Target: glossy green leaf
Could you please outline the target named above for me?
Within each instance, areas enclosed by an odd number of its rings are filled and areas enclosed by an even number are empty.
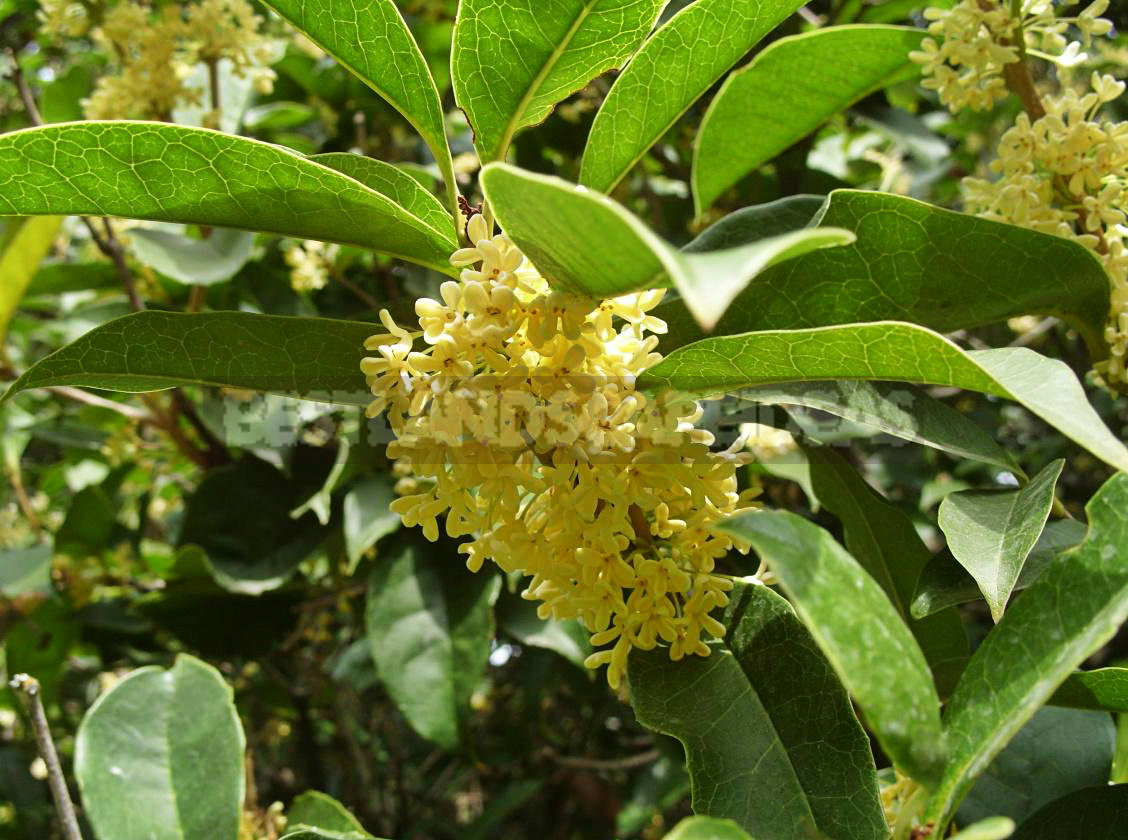
[[[950,554],[942,553],[933,558],[923,571],[913,598],[911,609],[912,615],[919,618],[949,606],[981,599],[982,595],[977,583]],[[1061,520],[1048,523],[1026,560],[1014,587],[1015,591],[1024,589],[1032,583],[1057,555],[1075,546],[1083,540],[1087,532],[1086,525],[1075,520]]]
[[[895,765],[922,783],[931,784],[939,777],[946,756],[940,723],[939,700],[924,655],[895,608],[873,578],[823,529],[787,511],[758,511],[727,518],[717,528],[747,541],[769,565],[803,621],[862,710],[873,733]]]
[[[703,252],[735,247],[807,227],[812,224],[826,200],[826,196],[801,194],[762,204],[746,207],[728,214],[707,228],[682,249],[686,252]]]
[[[677,824],[672,831],[665,835],[664,840],[755,840],[749,834],[743,831],[734,821],[709,817],[696,816],[686,818]]]
[[[99,698],[86,714],[78,730],[75,747],[75,769],[85,813],[100,840],[237,840],[244,792],[243,751],[246,743],[229,686],[212,666],[182,653],[169,671],[151,665],[132,672]]]
[[[1128,668],[1120,667],[1107,667],[1085,671],[1075,671],[1056,689],[1047,702],[1051,705],[1082,709],[1101,710],[1128,714]]]
[[[343,404],[365,404],[370,398],[358,365],[365,355],[364,340],[381,329],[377,325],[339,320],[260,315],[238,312],[178,313],[149,310],[125,316],[98,327],[28,368],[0,399],[5,400],[26,389],[54,385],[86,386],[129,393],[152,391],[192,384],[222,386],[272,392]]]
[[[178,538],[178,547],[196,546],[206,554],[208,569],[220,585],[231,592],[255,595],[280,587],[325,537],[323,529],[311,514],[295,520],[289,513],[295,506],[295,488],[273,465],[246,454],[238,463],[209,470],[187,502]]]
[[[286,812],[287,828],[292,829],[307,827],[345,833],[352,832],[366,834],[362,824],[340,802],[326,794],[316,791],[308,791],[295,798]]]
[[[673,285],[681,294],[684,303],[706,330],[716,323],[732,299],[758,274],[771,266],[817,249],[848,244],[853,235],[831,228],[801,229],[730,249],[691,253],[679,252],[647,228],[639,219],[609,198],[551,176],[533,174],[505,164],[493,164],[484,168],[481,179],[487,198],[503,229],[557,289],[604,298],[640,290]]]
[[[13,230],[0,237],[0,356],[2,356],[9,323],[17,307],[31,283],[40,263],[44,259],[60,230],[63,218],[55,216],[47,216],[38,218],[12,220]]]
[[[456,244],[452,231],[443,236],[386,197],[339,173],[275,145],[206,130],[153,122],[62,123],[0,135],[0,215],[101,215],[246,229],[351,244],[389,254],[453,275],[448,259]]]
[[[347,153],[326,153],[310,156],[310,160],[340,172],[358,181],[365,186],[385,196],[434,229],[437,235],[447,240],[456,235],[453,218],[437,198],[409,173],[398,167],[363,155]]]
[[[1128,813],[1128,784],[1094,786],[1073,793],[1045,806],[1020,825],[1012,840],[1065,840],[1069,838],[1088,840],[1119,840],[1123,839]]]
[[[946,710],[945,720],[952,755],[925,815],[939,826],[946,823],[979,774],[1072,671],[1115,633],[1128,615],[1128,475],[1117,474],[1102,487],[1086,506],[1091,530],[1083,544],[1059,557],[1012,603],[1003,618],[973,655]]]
[[[887,832],[877,794],[877,782],[870,749],[844,689],[808,631],[785,601],[763,586],[738,585],[724,616],[729,629],[724,642],[713,642],[710,655],[672,662],[666,649],[632,652],[627,665],[636,718],[644,725],[677,738],[685,747],[692,787],[693,809],[698,814],[731,819],[754,836],[776,840],[802,840],[814,836],[859,840],[885,838]]]
[[[289,21],[399,111],[423,138],[438,164],[446,185],[452,211],[456,209],[457,188],[455,184],[451,154],[446,140],[442,103],[430,70],[394,0],[268,0],[267,5]]]
[[[709,208],[725,190],[811,132],[834,115],[877,90],[918,76],[921,67],[909,60],[909,52],[918,49],[925,33],[923,29],[886,26],[834,26],[780,39],[761,51],[748,65],[730,75],[715,96],[701,122],[695,141],[692,184],[698,214]]]
[[[1046,358],[1024,347],[965,351],[944,337],[913,323],[880,322],[798,330],[766,331],[704,339],[674,351],[639,378],[639,388],[655,391],[669,387],[695,394],[716,394],[760,385],[817,380],[856,379],[896,380],[920,384],[953,386],[1014,400],[1104,461],[1122,470],[1128,470],[1128,449],[1105,426],[1090,404],[1073,371],[1062,361]]]
[[[585,668],[584,661],[593,652],[588,633],[580,621],[573,619],[541,619],[537,614],[537,604],[518,597],[503,597],[497,605],[497,619],[498,627],[522,645],[551,650],[581,668]]]
[[[794,0],[699,0],[675,15],[652,36],[616,80],[594,121],[582,161],[580,181],[588,187],[607,193],[659,139],[687,109],[769,32],[803,4]]]
[[[1042,708],[1021,728],[1003,751],[999,753],[976,782],[957,812],[956,823],[965,824],[997,815],[1006,816],[1020,823],[1049,802],[1082,788],[1107,782],[1112,763],[1115,729],[1110,715],[1102,712],[1055,708]]]
[[[365,552],[382,538],[399,529],[401,522],[399,515],[390,509],[390,504],[396,497],[394,490],[394,481],[390,476],[381,474],[366,478],[355,485],[345,497],[343,505],[343,527],[346,549],[350,567],[354,568]]]
[[[1024,486],[1018,489],[972,490],[950,493],[941,502],[938,513],[938,522],[947,539],[949,550],[977,582],[997,623],[1001,617],[1027,558],[1041,535],[1053,504],[1056,484],[1064,466],[1064,460],[1057,460],[1048,465]]]
[[[489,573],[471,574],[456,557],[444,556],[407,543],[377,560],[369,580],[366,618],[368,645],[380,678],[392,699],[417,733],[447,749],[457,746],[464,734],[470,699],[488,659],[493,628],[491,607],[500,589],[500,577]]]
[[[896,437],[948,452],[960,458],[971,459],[1024,475],[1011,456],[1000,447],[992,434],[969,418],[912,385],[854,380],[839,380],[756,387],[739,392],[739,398],[762,404],[798,405],[826,412],[853,422],[869,426]]]
[[[714,329],[717,335],[771,329],[793,329],[892,319],[915,323],[943,333],[999,322],[1023,314],[1058,315],[1080,331],[1095,358],[1107,355],[1103,338],[1110,297],[1108,276],[1090,250],[1065,238],[938,208],[907,197],[868,191],[838,190],[831,193],[816,224],[850,230],[858,239],[846,247],[813,252],[763,272],[734,300]],[[655,313],[670,325],[660,347],[663,353],[704,336],[684,305],[667,301]]]
[[[187,284],[206,286],[223,282],[231,278],[249,259],[255,235],[247,231],[223,228],[214,230],[207,239],[194,239],[172,231],[156,229],[133,228],[130,232],[131,249],[139,261],[171,279]]]
[[[840,454],[828,447],[803,446],[810,465],[810,475],[813,492],[825,508],[842,522],[846,549],[881,587],[901,617],[912,631],[939,683],[949,687],[953,685],[969,654],[967,637],[958,613],[953,608],[922,619],[913,619],[909,613],[909,605],[920,574],[930,557],[930,552],[921,540],[908,516],[877,494]]]
[[[515,134],[521,129],[542,122],[556,104],[605,71],[620,67],[650,32],[666,0],[476,0],[461,0],[452,46],[451,67],[456,101],[466,114],[474,133],[474,142],[483,163],[503,159]]]

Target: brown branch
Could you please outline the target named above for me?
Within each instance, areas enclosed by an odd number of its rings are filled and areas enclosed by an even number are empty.
[[[47,767],[49,784],[64,835],[67,840],[83,840],[79,827],[73,803],[70,796],[42,703],[39,682],[28,674],[16,674],[10,682],[10,686],[21,699],[31,722],[39,752]]]
[[[20,65],[15,51],[10,48],[6,51],[12,63],[12,69],[10,73],[10,78],[17,89],[24,107],[26,115],[31,123],[37,126],[43,124],[43,121]]]
[[[47,390],[56,395],[87,405],[111,410],[134,422],[142,423],[154,422],[154,418],[147,413],[133,406],[107,399],[75,387],[65,386],[48,386]]]
[[[18,462],[6,465],[4,470],[16,496],[18,505],[32,530],[38,539],[42,534],[42,525],[26,492]]]
[[[595,759],[583,757],[564,756],[558,755],[551,747],[543,751],[543,755],[560,766],[601,771],[612,771],[636,768],[652,763],[660,757],[658,749],[652,749],[645,752],[619,759]]]

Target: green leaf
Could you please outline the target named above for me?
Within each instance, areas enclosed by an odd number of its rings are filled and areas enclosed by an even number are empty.
[[[967,827],[952,836],[949,840],[1005,840],[1013,835],[1015,828],[1014,821],[1006,817],[991,817]]]
[[[177,543],[178,547],[196,546],[206,552],[209,570],[222,587],[237,594],[257,595],[281,586],[324,538],[325,533],[311,514],[295,520],[289,513],[295,506],[294,487],[273,465],[246,454],[238,463],[209,470],[187,502]]]
[[[1102,487],[1086,506],[1091,530],[1082,545],[1058,557],[1014,602],[972,657],[950,701],[945,718],[952,756],[925,815],[941,829],[980,773],[1074,669],[1114,634],[1128,615],[1128,475],[1117,474]]]
[[[672,248],[614,200],[554,177],[533,174],[505,164],[492,164],[484,168],[481,180],[488,202],[507,234],[556,288],[603,299],[633,291],[673,285],[695,318],[707,329],[717,322],[730,302],[750,280],[770,266],[816,249],[841,245],[852,241],[849,233],[831,228],[799,230],[729,249],[685,254]]]
[[[632,651],[628,663],[632,702],[640,723],[677,738],[685,746],[692,787],[693,809],[698,814],[731,819],[754,836],[782,840],[825,836],[853,840],[888,836],[877,792],[876,775],[867,739],[832,668],[787,602],[762,585],[737,585],[724,618],[729,629],[724,642],[713,642],[710,655],[671,662],[668,650]]]
[[[458,746],[464,734],[470,699],[487,662],[493,630],[491,608],[501,587],[498,575],[469,573],[459,559],[430,550],[428,557],[414,544],[406,544],[378,559],[369,580],[366,622],[369,648],[382,681],[392,699],[418,734],[448,749]]]
[[[1128,668],[1120,667],[1108,667],[1086,671],[1075,671],[1058,687],[1047,702],[1050,705],[1082,709],[1101,710],[1128,714]]]
[[[982,596],[977,583],[950,554],[942,553],[933,558],[923,571],[913,598],[911,610],[913,616],[919,618],[949,606],[979,600]],[[1047,524],[1034,548],[1027,557],[1014,588],[1016,592],[1029,586],[1057,555],[1075,546],[1083,540],[1087,532],[1086,525],[1075,520],[1060,520]]]
[[[49,593],[52,588],[50,573],[52,554],[52,545],[46,543],[23,549],[8,549],[0,550],[0,593],[6,598],[13,599],[30,593]]]
[[[879,89],[919,76],[920,66],[908,60],[909,52],[919,49],[925,31],[921,29],[885,26],[834,26],[780,39],[758,53],[751,63],[730,75],[715,96],[701,122],[695,141],[692,182],[696,210],[699,214],[710,207],[725,190],[811,132],[834,115]]]
[[[194,239],[172,231],[135,228],[129,232],[133,252],[139,261],[173,280],[187,284],[206,286],[224,282],[234,276],[250,257],[254,235],[246,231],[222,228],[214,230],[207,239]]]
[[[34,276],[26,293],[28,295],[53,295],[67,292],[120,287],[121,281],[114,266],[108,262],[71,263],[53,263],[42,265]]]
[[[255,230],[356,245],[399,257],[453,275],[448,256],[457,246],[452,232],[444,236],[387,198],[340,173],[274,145],[206,130],[153,122],[120,122],[54,124],[0,135],[0,215],[104,215]]]
[[[762,204],[746,207],[729,214],[707,228],[682,249],[686,252],[701,252],[735,247],[810,226],[826,201],[826,196],[801,194]]]
[[[666,0],[553,0],[547,4],[542,0],[461,0],[452,44],[451,67],[456,101],[466,114],[474,133],[474,143],[483,162],[503,160],[515,134],[521,129],[542,122],[556,104],[605,71],[620,67],[650,32]]]
[[[296,797],[286,812],[287,824],[288,828],[308,827],[346,833],[355,832],[368,836],[360,822],[337,800],[321,792],[310,790]]]
[[[921,572],[930,558],[930,552],[921,540],[908,516],[877,494],[841,456],[828,447],[802,446],[808,459],[813,492],[822,504],[842,522],[847,550],[880,586],[914,635],[939,683],[951,687],[966,662],[969,653],[967,637],[957,610],[947,610],[924,619],[913,619],[909,614],[909,604]]]
[[[63,218],[55,216],[47,216],[39,218],[13,220],[14,232],[5,231],[5,236],[0,237],[0,318],[0,357],[3,356],[8,325],[16,309],[32,281],[40,263],[47,254],[61,227]]]
[[[664,840],[755,840],[749,834],[743,831],[734,821],[709,817],[696,816],[686,818],[679,822],[670,833],[666,834]]]
[[[637,384],[644,390],[676,389],[695,394],[716,394],[759,385],[817,380],[856,379],[896,380],[921,384],[953,386],[1014,400],[1104,461],[1121,470],[1128,470],[1128,450],[1105,426],[1087,400],[1083,388],[1068,365],[1025,348],[964,351],[947,339],[914,323],[878,322],[799,330],[766,331],[704,339],[674,351],[640,377]]]
[[[266,4],[292,23],[312,40],[399,111],[423,138],[437,162],[445,182],[452,212],[457,212],[457,193],[450,150],[446,141],[443,110],[439,94],[429,68],[397,6],[392,0],[315,0],[267,0]]]
[[[794,329],[890,319],[915,323],[943,333],[1000,322],[1022,314],[1058,315],[1080,331],[1095,358],[1107,355],[1103,337],[1110,297],[1108,276],[1092,252],[1075,242],[1060,237],[938,208],[907,197],[869,191],[837,190],[831,193],[817,224],[853,231],[858,240],[846,247],[813,252],[763,272],[733,302],[715,328],[718,334],[774,329]],[[654,313],[668,322],[669,331],[660,348],[664,352],[703,337],[686,307],[667,301]]]
[[[370,400],[359,365],[365,354],[363,343],[367,337],[382,330],[378,325],[332,319],[273,316],[236,312],[180,313],[148,310],[125,316],[103,324],[28,368],[0,399],[0,403],[25,389],[55,385],[76,385],[130,393],[146,392],[193,384],[251,389],[359,406]]]
[[[55,552],[78,558],[90,555],[99,555],[103,549],[107,548],[114,537],[117,526],[118,507],[111,495],[100,486],[88,486],[74,495],[67,510],[66,517],[55,534]]]
[[[372,835],[365,833],[353,831],[347,832],[341,832],[318,828],[307,828],[303,827],[295,831],[286,833],[280,840],[372,840]]]
[[[684,112],[771,30],[803,4],[794,0],[699,0],[675,15],[650,38],[616,80],[594,121],[582,161],[580,181],[588,187],[607,193],[670,128]]]
[[[993,620],[998,624],[1026,560],[1041,535],[1053,504],[1056,484],[1064,466],[1064,459],[1049,464],[1023,487],[1017,489],[973,490],[950,493],[941,502],[938,513],[938,523],[945,535],[952,554],[977,582],[990,608]]]
[[[961,825],[996,815],[1006,816],[1020,823],[1045,804],[1084,787],[1107,782],[1111,768],[1116,730],[1110,715],[1102,712],[1054,708],[1042,708],[1021,728],[1003,751],[999,753],[979,778],[959,808],[956,819]]]
[[[366,187],[387,197],[433,229],[437,235],[447,240],[457,234],[451,214],[417,179],[399,167],[363,155],[347,153],[325,153],[311,156],[310,160],[340,172],[358,181]]]
[[[182,653],[169,671],[153,666],[133,671],[97,700],[87,713],[78,730],[75,747],[75,769],[85,813],[100,840],[237,840],[244,790],[243,755],[245,740],[232,698],[232,691],[214,667]]]
[[[939,701],[924,655],[885,593],[849,553],[824,530],[791,513],[780,511],[758,511],[727,518],[717,528],[748,542],[769,565],[803,621],[858,704],[880,744],[894,764],[925,785],[938,779],[946,755],[940,723]]]
[[[517,597],[503,597],[496,608],[498,628],[511,636],[520,644],[553,651],[584,670],[584,661],[593,651],[589,639],[590,635],[577,619],[541,619],[537,614],[537,606],[530,601]]]
[[[1012,457],[999,446],[992,434],[967,417],[911,385],[853,380],[842,380],[766,386],[740,391],[739,398],[762,404],[797,405],[824,411],[857,423],[865,424],[888,434],[950,453],[958,457],[980,461],[1025,476]]]
[[[347,555],[349,560],[350,568],[355,568],[364,553],[381,539],[399,529],[401,522],[400,517],[388,507],[396,497],[393,480],[384,473],[363,480],[354,486],[345,497],[343,508],[343,528]]]
[[[1124,833],[1124,819],[1128,809],[1128,784],[1110,785],[1104,784],[1075,792],[1045,806],[1020,825],[1012,840],[1064,840],[1068,838],[1082,838],[1086,840],[1122,840]]]

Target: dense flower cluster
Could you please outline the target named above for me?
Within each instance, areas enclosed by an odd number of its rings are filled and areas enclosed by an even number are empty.
[[[105,9],[100,25],[94,28],[90,36],[113,62],[113,71],[99,78],[90,97],[83,102],[86,116],[92,119],[135,118],[169,120],[175,107],[200,103],[203,91],[187,81],[197,64],[217,65],[222,59],[230,62],[235,75],[252,78],[260,91],[269,92],[275,75],[267,66],[273,54],[269,42],[259,32],[262,21],[247,0],[204,0],[183,4],[171,3],[157,7],[135,0],[123,0]],[[41,0],[39,17],[47,34],[57,37],[74,37],[86,33],[91,23],[85,5],[67,0]],[[219,114],[210,113],[206,119],[212,127],[218,125]]]
[[[654,350],[666,324],[649,313],[664,296],[660,289],[599,301],[554,291],[504,234],[493,236],[481,214],[466,225],[471,247],[455,252],[452,263],[463,268],[460,279],[442,284],[441,300],[421,299],[416,306],[423,347],[385,311],[380,316],[389,334],[371,337],[362,367],[375,398],[368,415],[385,414],[396,436],[387,453],[397,460],[401,497],[392,504],[408,526],[420,525],[428,539],[438,539],[440,515],[451,537],[471,537],[460,547],[473,571],[490,559],[506,572],[519,571],[531,577],[523,596],[540,602],[541,617],[579,618],[591,633],[593,646],[611,645],[588,658],[589,667],[608,664],[608,682],[618,686],[631,647],[649,649],[665,641],[673,659],[710,652],[702,637],[721,636],[724,627],[710,614],[726,603],[730,580],[714,573],[714,562],[734,547],[732,539],[709,528],[747,502],[750,492],[738,493],[735,467],[745,458],[733,451],[711,452],[712,434],[693,425],[703,411],[695,401],[671,393],[651,398],[634,389],[636,376],[661,358]]]
[[[306,240],[285,249],[285,262],[291,267],[290,278],[292,288],[299,292],[315,291],[325,287],[328,281],[330,269],[339,247],[316,240]]]
[[[1098,17],[1108,8],[1108,0],[1095,0],[1075,17],[1058,17],[1052,0],[1022,0],[1017,4],[1007,0],[961,0],[950,9],[928,8],[923,15],[931,22],[920,51],[911,52],[911,59],[923,65],[925,87],[937,90],[940,99],[953,113],[964,108],[984,111],[1007,96],[1007,85],[1004,76],[1006,66],[1018,62],[1027,54],[1040,56],[1064,65],[1071,65],[1083,59],[1080,43],[1067,41],[1065,34],[1071,24],[1080,31],[1086,44],[1095,36],[1107,34],[1112,28],[1111,21]]]
[[[1075,89],[1063,68],[1061,90],[1040,96],[1031,89],[1024,103],[1027,109],[1002,136],[995,159],[990,166],[994,178],[965,178],[967,209],[982,216],[1074,239],[1095,252],[1108,273],[1112,287],[1111,316],[1105,332],[1112,356],[1098,369],[1109,383],[1128,383],[1125,365],[1128,352],[1128,122],[1115,122],[1102,116],[1102,107],[1122,95],[1126,85],[1112,77],[1093,72],[1084,89]],[[1006,94],[1002,66],[1022,60],[1013,44],[1024,38],[1025,52],[1067,64],[1083,59],[1080,42],[1067,42],[1065,34],[1072,24],[1086,41],[1109,32],[1112,24],[1099,16],[1108,6],[1107,0],[1093,2],[1074,18],[1055,18],[1055,6],[1046,0],[1027,0],[1020,5],[1018,17],[1011,14],[1011,4],[990,0],[965,0],[950,10],[929,9],[930,32],[945,39],[940,43],[926,38],[923,50],[911,56],[923,65],[927,83],[953,111],[963,107],[986,108]]]

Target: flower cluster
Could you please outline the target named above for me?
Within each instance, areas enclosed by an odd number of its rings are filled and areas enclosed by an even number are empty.
[[[291,267],[290,278],[292,288],[299,292],[315,291],[325,287],[328,281],[330,269],[338,251],[338,246],[326,244],[317,240],[306,240],[285,249],[285,262]]]
[[[1083,60],[1080,43],[1067,41],[1065,34],[1071,24],[1080,31],[1086,44],[1095,36],[1107,34],[1112,28],[1111,22],[1098,16],[1108,8],[1108,0],[1095,0],[1075,17],[1057,17],[1052,0],[1022,0],[1018,4],[1007,0],[961,0],[950,9],[929,8],[924,11],[930,36],[922,41],[921,50],[909,54],[913,60],[923,65],[924,87],[936,90],[941,100],[953,113],[961,109],[986,110],[1007,96],[1007,85],[1004,76],[1007,65],[1018,63],[1025,54],[1036,55],[1069,67]]]
[[[216,67],[221,60],[229,61],[236,76],[252,78],[260,92],[270,92],[275,73],[267,67],[272,53],[270,44],[259,31],[262,21],[247,0],[198,0],[194,3],[162,5],[158,8],[137,0],[123,0],[105,9],[99,26],[93,29],[91,37],[114,62],[113,72],[100,77],[90,97],[83,102],[86,116],[93,119],[135,118],[168,120],[177,106],[199,104],[203,90],[188,83],[194,67],[201,63]],[[91,18],[84,4],[62,0],[41,0],[39,16],[46,32],[57,37],[75,37],[88,31]],[[207,116],[209,124],[218,125],[218,113]]]
[[[1112,355],[1098,370],[1109,384],[1128,383],[1125,364],[1128,353],[1128,122],[1115,122],[1102,116],[1102,107],[1124,94],[1125,83],[1094,71],[1083,90],[1070,85],[1068,70],[1060,69],[1061,89],[1041,96],[1031,87],[1024,97],[1026,110],[1001,137],[989,179],[970,177],[964,180],[968,210],[982,216],[1073,239],[1094,251],[1106,269],[1112,288],[1111,313],[1105,336]],[[946,39],[940,44],[926,38],[923,50],[911,57],[924,64],[927,82],[951,109],[988,107],[1007,93],[1001,66],[1021,61],[1023,55],[1011,45],[1023,38],[1024,52],[1068,65],[1084,59],[1079,42],[1067,42],[1065,35],[1070,25],[1078,28],[1086,44],[1111,30],[1111,23],[1099,17],[1108,6],[1107,0],[1096,0],[1074,18],[1055,18],[1054,6],[1046,0],[1025,0],[1014,17],[1009,3],[966,0],[950,10],[929,9],[930,32]]]
[[[713,435],[694,426],[703,409],[694,401],[672,393],[650,398],[634,388],[637,375],[661,358],[654,350],[666,324],[649,313],[664,296],[660,289],[599,301],[554,291],[504,234],[493,236],[481,214],[466,225],[471,247],[455,252],[452,263],[463,268],[460,280],[444,282],[439,300],[423,299],[415,304],[422,341],[381,312],[388,334],[371,337],[362,369],[375,396],[368,416],[385,414],[396,436],[387,453],[396,460],[401,496],[392,506],[409,526],[420,525],[428,539],[438,539],[440,515],[450,537],[470,537],[460,548],[475,572],[489,559],[505,571],[531,576],[523,597],[541,602],[539,615],[582,620],[600,650],[587,659],[590,667],[607,664],[610,685],[619,685],[630,649],[668,643],[671,659],[710,652],[702,637],[721,636],[724,627],[710,614],[726,603],[731,580],[714,572],[714,563],[734,546],[732,539],[709,528],[747,502],[752,492],[739,493],[735,468],[745,457],[732,451],[712,453]]]

